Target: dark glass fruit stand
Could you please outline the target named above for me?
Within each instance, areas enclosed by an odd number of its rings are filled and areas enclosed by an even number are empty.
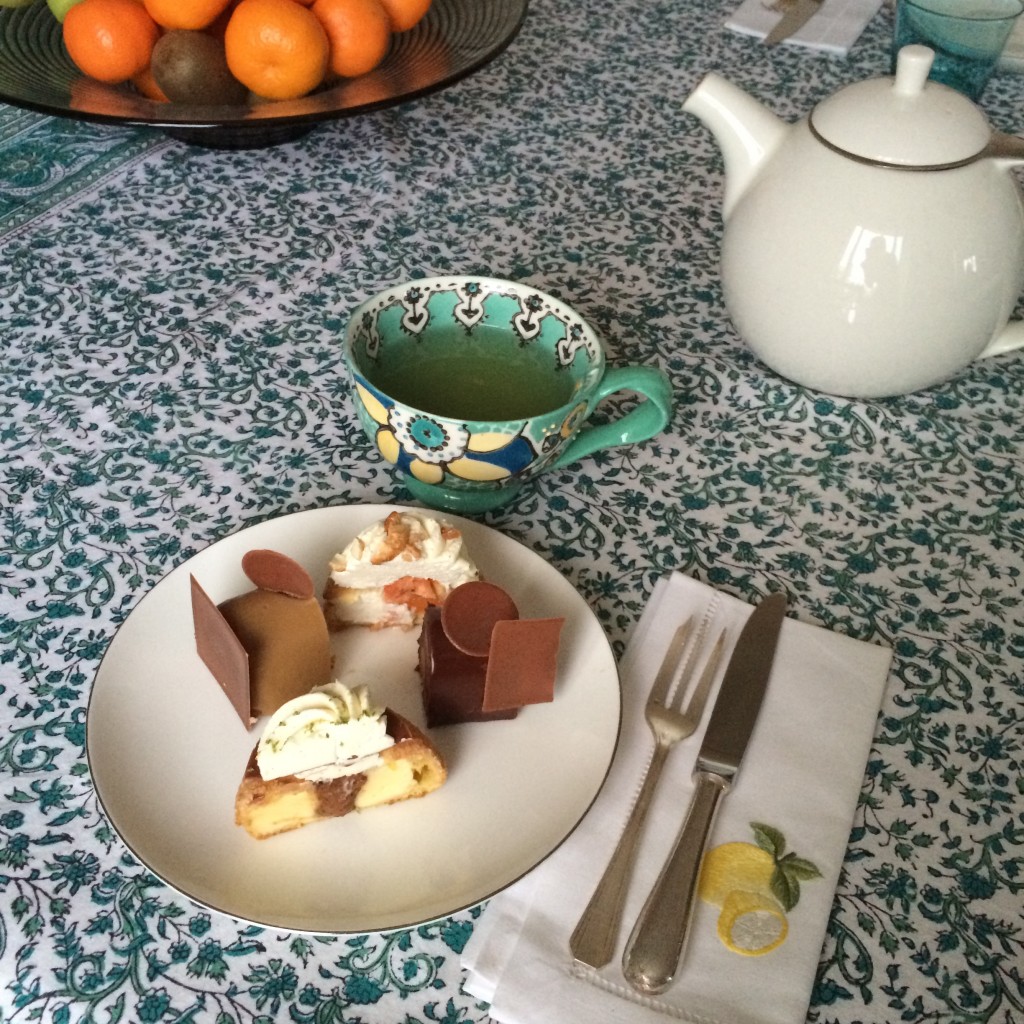
[[[343,80],[304,97],[292,100],[246,104],[201,106],[157,102],[146,98],[129,85],[108,85],[83,76],[70,60],[61,37],[61,27],[43,0],[22,8],[0,8],[0,101],[46,114],[96,122],[150,126],[189,144],[226,149],[257,148],[288,141],[306,134],[319,123],[392,106],[441,90],[477,71],[500,54],[516,36],[527,13],[528,0],[434,0],[425,18],[410,30],[394,35],[387,56],[375,70],[358,78]]]

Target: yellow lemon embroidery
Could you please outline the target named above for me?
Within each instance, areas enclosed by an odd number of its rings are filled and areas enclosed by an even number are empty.
[[[725,898],[719,918],[717,930],[719,938],[731,951],[749,956],[757,956],[765,954],[776,948],[785,941],[788,931],[788,921],[780,905],[771,896],[754,892],[734,891]]]
[[[786,839],[780,831],[768,825],[751,823],[757,843],[729,842],[713,848],[705,854],[698,883],[698,894],[705,902],[721,908],[717,928],[719,938],[730,951],[749,956],[763,955],[775,949],[785,941],[789,926],[787,915],[800,900],[801,882],[820,877],[820,872],[813,863],[786,850]]]
[[[748,842],[730,842],[709,850],[703,859],[698,890],[701,899],[716,906],[722,906],[727,896],[734,891],[771,893],[770,882],[775,869],[774,858],[765,850]]]

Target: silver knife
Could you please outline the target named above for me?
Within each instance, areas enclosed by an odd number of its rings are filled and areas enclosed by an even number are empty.
[[[823,0],[796,0],[793,4],[785,10],[781,18],[763,40],[764,45],[769,46],[775,45],[785,40],[801,29],[821,8]]]
[[[673,980],[683,954],[696,897],[697,882],[703,851],[721,797],[728,791],[737,772],[760,709],[774,658],[778,636],[788,605],[784,594],[773,594],[762,601],[750,615],[738,639],[718,695],[697,758],[694,771],[695,791],[675,846],[643,908],[626,945],[622,961],[625,978],[637,991],[652,995],[664,991]]]

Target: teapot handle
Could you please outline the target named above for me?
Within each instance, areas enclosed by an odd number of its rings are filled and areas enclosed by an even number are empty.
[[[1024,320],[1012,320],[1006,326],[986,347],[976,358],[986,358],[1015,350],[1024,346]]]
[[[988,143],[978,156],[980,158],[1002,160],[1006,161],[1010,166],[1024,163],[1024,137],[1000,132],[994,130]]]

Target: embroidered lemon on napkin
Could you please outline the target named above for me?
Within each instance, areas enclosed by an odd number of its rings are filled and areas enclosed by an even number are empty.
[[[763,955],[780,946],[786,939],[789,927],[787,914],[799,901],[801,882],[820,877],[820,872],[812,862],[785,850],[785,837],[779,830],[760,823],[751,823],[756,843],[733,841],[713,848],[704,855],[697,891],[702,900],[721,908],[717,928],[719,938],[730,951],[749,956]]]

